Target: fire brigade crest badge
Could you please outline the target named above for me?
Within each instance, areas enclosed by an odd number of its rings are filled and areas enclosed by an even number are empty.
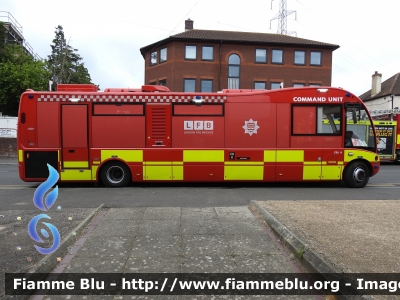
[[[244,132],[245,134],[247,133],[251,136],[252,134],[256,134],[258,129],[261,128],[257,125],[257,121],[253,121],[251,118],[249,121],[245,121],[245,125],[241,127],[246,131]]]

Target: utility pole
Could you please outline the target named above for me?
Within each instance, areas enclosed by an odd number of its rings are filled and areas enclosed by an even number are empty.
[[[278,20],[278,28],[277,33],[285,35],[293,35],[293,34],[297,36],[297,33],[294,31],[287,32],[287,17],[292,14],[295,13],[295,20],[297,20],[297,12],[293,10],[288,11],[287,8],[287,0],[280,0],[279,9],[279,13],[276,15],[270,21],[270,30],[271,28],[271,22],[275,20]],[[271,10],[272,8],[272,1],[274,0],[271,0]]]

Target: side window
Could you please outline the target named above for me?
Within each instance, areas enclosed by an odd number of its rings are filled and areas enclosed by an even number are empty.
[[[283,64],[283,50],[278,49],[274,49],[273,51],[272,49],[272,63],[275,64]]]
[[[256,82],[258,81],[254,82],[254,89],[261,90],[265,90],[266,88],[266,82]]]
[[[337,105],[293,105],[292,110],[293,119],[292,128],[292,135],[337,135],[341,133],[341,106]]]
[[[202,49],[202,60],[208,60],[213,61],[214,59],[213,52],[214,48],[211,46],[203,46]]]
[[[271,82],[270,86],[271,85],[270,89],[272,90],[277,89],[278,89],[282,88],[281,84],[283,83],[280,82]]]
[[[196,90],[196,80],[194,79],[184,79],[184,92],[195,92]]]
[[[228,89],[239,89],[240,67],[240,57],[236,54],[231,54],[228,59]]]
[[[156,65],[157,63],[157,51],[153,51],[152,53],[151,51],[150,58],[150,65],[153,66],[151,65]]]
[[[306,55],[305,51],[295,50],[294,53],[294,64],[297,65],[305,65],[305,59]]]
[[[322,64],[322,53],[318,51],[311,51],[310,54],[310,65],[319,66],[323,65]]]
[[[107,115],[116,116],[140,116],[144,115],[144,105],[142,104],[125,104],[119,103],[121,104],[105,103],[97,103],[93,104],[93,112],[92,112],[94,116],[103,116]]]
[[[213,86],[213,80],[209,80],[203,79],[201,80],[201,84],[200,91],[203,92],[212,92]]]
[[[317,130],[316,125],[316,107],[314,106],[296,106],[294,107],[293,108],[293,129],[292,133],[295,135],[298,134],[302,135],[307,134],[316,134]]]
[[[167,48],[164,48],[160,50],[160,63],[167,61]]]
[[[197,52],[196,54],[197,47],[194,45],[186,45],[185,48],[185,59],[188,60],[196,60],[197,58]]]
[[[267,63],[267,49],[256,49],[255,52],[255,63]]]

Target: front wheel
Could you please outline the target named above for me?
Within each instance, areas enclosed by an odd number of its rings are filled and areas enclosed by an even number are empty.
[[[356,188],[361,188],[366,186],[369,180],[369,172],[367,167],[365,163],[363,162],[354,162],[347,166],[344,172],[344,180],[345,184],[349,187]]]
[[[105,185],[109,187],[123,187],[127,185],[130,181],[131,179],[131,174],[129,168],[124,164],[120,162],[116,161],[106,163],[102,168],[101,171],[101,179],[104,184]]]

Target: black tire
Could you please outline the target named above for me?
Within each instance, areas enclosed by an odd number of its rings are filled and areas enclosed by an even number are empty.
[[[123,187],[127,185],[128,185],[131,180],[131,173],[128,167],[124,164],[120,162],[116,161],[112,161],[107,163],[101,168],[101,180],[103,184],[109,187]]]
[[[353,188],[361,188],[366,186],[369,180],[369,171],[365,163],[360,161],[356,161],[347,166],[344,172],[344,181],[347,186]]]

